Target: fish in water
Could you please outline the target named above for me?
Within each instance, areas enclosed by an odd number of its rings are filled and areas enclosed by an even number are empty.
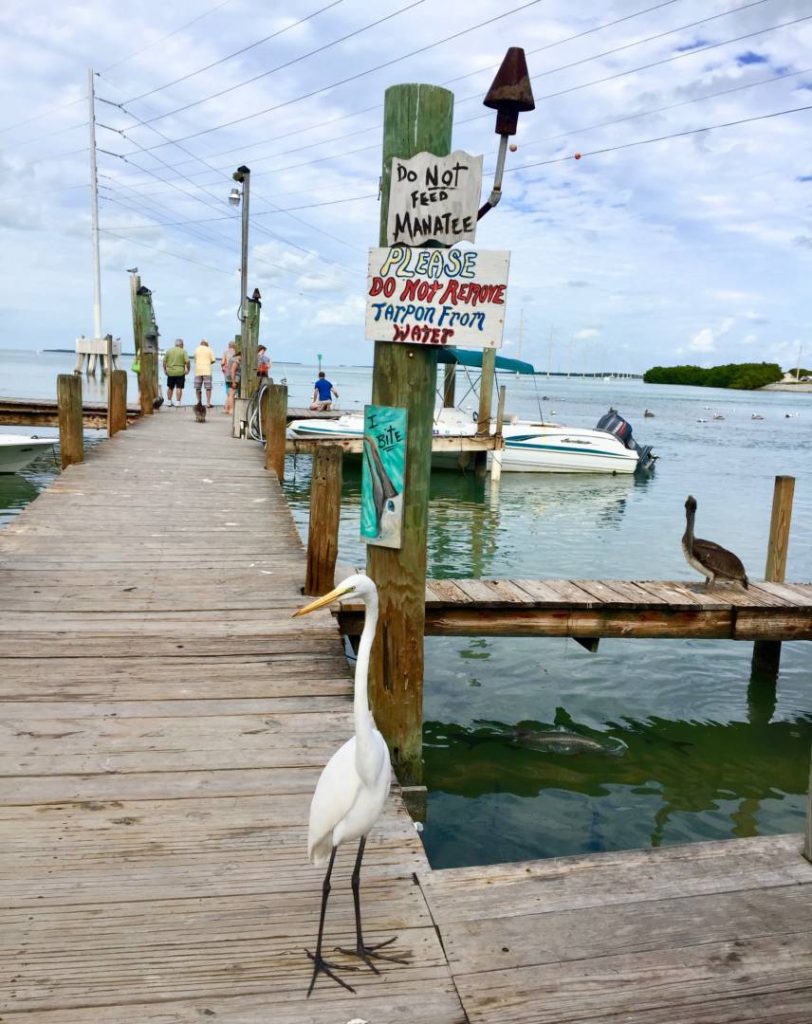
[[[539,729],[528,726],[505,726],[495,723],[478,723],[490,727],[488,732],[478,731],[474,735],[475,739],[486,740],[503,739],[511,746],[547,753],[571,755],[583,753],[593,753],[614,756],[620,756],[628,749],[626,744],[616,737],[610,736],[599,739],[592,738],[562,727],[556,727],[549,729]]]

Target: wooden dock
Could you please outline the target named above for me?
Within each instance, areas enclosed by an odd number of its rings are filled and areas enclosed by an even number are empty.
[[[210,1019],[239,1024],[513,1024],[645,1024],[807,1024],[812,1018],[812,943],[808,930],[812,876],[797,835],[432,872],[397,791],[370,839],[362,884],[370,940],[397,937],[394,949],[409,963],[351,975],[355,996],[321,978],[310,1001],[306,998],[322,875],[305,861],[308,801],[322,764],[351,731],[351,681],[338,633],[327,611],[292,621],[304,575],[304,553],[282,494],[255,444],[232,439],[224,415],[196,425],[190,411],[165,409],[90,451],[0,534],[0,609],[0,1019],[6,1024],[191,1024]],[[354,924],[348,883],[353,851],[341,850],[327,921],[328,946],[350,942]]]
[[[676,581],[479,579],[429,580],[426,587],[426,635],[523,636],[559,636],[586,639],[602,637],[761,640],[812,640],[812,584],[752,582],[747,591],[735,585],[719,584],[708,590],[703,585]],[[360,631],[361,613],[357,606],[335,607],[342,629],[352,635]]]
[[[41,426],[59,426],[57,400],[0,397],[0,425]],[[107,429],[107,402],[82,402],[82,416],[85,429]],[[127,420],[132,423],[141,416],[140,406],[129,404],[127,408]]]

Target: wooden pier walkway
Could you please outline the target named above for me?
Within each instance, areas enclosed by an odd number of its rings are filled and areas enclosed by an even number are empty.
[[[257,445],[233,440],[221,410],[199,425],[189,410],[165,409],[91,451],[86,462],[68,470],[0,535],[0,1017],[5,1024],[160,1024],[209,1020],[274,1024],[363,1020],[421,1024],[462,1020],[459,1003],[431,917],[413,873],[428,868],[419,839],[397,793],[370,839],[364,870],[364,903],[371,941],[398,936],[395,949],[411,959],[380,977],[358,972],[356,998],[322,979],[310,1000],[305,1000],[323,876],[306,861],[309,798],[324,762],[352,731],[351,678],[339,636],[327,611],[293,621],[304,573],[304,553],[284,499]],[[351,943],[354,932],[349,877],[354,851],[343,849],[328,918],[327,946]]]
[[[327,611],[291,621],[304,575],[304,554],[286,504],[256,445],[234,440],[221,413],[198,425],[188,410],[164,409],[91,451],[87,461],[66,472],[0,535],[0,1020],[7,1024],[325,1024],[564,1024],[756,1024],[810,1024],[812,1008],[812,866],[801,855],[798,835],[432,872],[397,791],[370,839],[362,886],[370,940],[397,937],[394,949],[410,962],[353,974],[354,996],[321,979],[310,1001],[305,999],[322,877],[305,859],[309,797],[324,761],[351,730],[351,680],[337,631]],[[341,851],[327,920],[328,945],[350,942],[354,930],[348,881],[353,851]]]

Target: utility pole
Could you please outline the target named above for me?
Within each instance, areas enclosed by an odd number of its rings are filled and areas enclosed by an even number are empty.
[[[239,318],[240,322],[242,366],[240,397],[244,399],[250,398],[255,377],[256,351],[256,339],[251,339],[247,321],[248,255],[249,232],[250,170],[246,165],[240,165],[231,177],[242,186],[241,197],[241,249]]]
[[[100,262],[98,210],[98,185],[96,156],[95,117],[95,89],[93,68],[88,68],[90,174],[91,202],[91,226],[93,257],[94,287],[94,328],[93,341],[97,343],[102,337]]]

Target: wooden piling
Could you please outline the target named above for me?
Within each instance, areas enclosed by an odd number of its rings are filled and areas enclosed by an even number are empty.
[[[391,342],[376,342],[372,394],[373,404],[406,408],[408,416],[402,547],[396,549],[367,545],[367,569],[379,589],[380,619],[370,663],[370,696],[377,724],[387,741],[400,782],[407,785],[422,783],[422,695],[423,689],[426,555],[432,427],[438,353],[431,348]],[[381,191],[380,246],[389,244],[386,231],[393,157],[408,158],[426,150],[440,157],[450,152],[453,115],[453,94],[447,90],[421,83],[391,86],[385,93]]]
[[[142,415],[152,415],[154,411],[154,401],[157,395],[156,386],[156,355],[152,352],[142,350],[140,357],[140,367],[138,375],[140,404]]]
[[[304,594],[312,596],[321,596],[335,587],[335,569],[338,552],[338,535],[340,518],[343,454],[341,447],[337,445],[324,445],[318,447],[313,457],[311,484],[306,576]]]
[[[487,436],[490,431],[493,385],[494,387],[496,348],[484,348],[482,352],[482,364],[480,380],[480,389],[477,434]]]
[[[496,423],[496,436],[501,437],[503,429],[504,411],[506,396],[506,386],[502,385],[499,389]],[[491,462],[491,482],[498,484],[501,478],[503,453],[502,449],[493,450]]]
[[[455,404],[456,363],[445,363],[444,368],[443,397],[443,406],[446,408],[453,408]]]
[[[84,458],[82,396],[81,378],[73,374],[59,374],[57,378],[57,392],[61,464],[62,470],[72,464],[82,462]]]
[[[242,368],[240,397],[250,399],[256,391],[259,383],[256,373],[257,351],[259,339],[260,313],[260,302],[247,300],[244,304],[246,311],[243,332],[244,342],[242,346]]]
[[[804,857],[812,863],[812,765],[810,768],[810,775],[807,798],[807,807],[805,837],[803,852]]]
[[[288,394],[286,385],[268,384],[267,389],[267,402],[264,407],[265,411],[263,430],[266,441],[266,447],[265,468],[275,472],[280,483],[284,478],[285,444],[286,439]]]
[[[784,583],[786,568],[794,491],[795,478],[790,476],[776,476],[775,481],[765,573],[765,581]],[[751,669],[751,682],[775,682],[780,668],[781,648],[781,641],[755,641]]]
[[[112,370],[108,379],[108,409],[107,424],[108,436],[112,437],[116,433],[127,428],[127,372],[122,370]]]

